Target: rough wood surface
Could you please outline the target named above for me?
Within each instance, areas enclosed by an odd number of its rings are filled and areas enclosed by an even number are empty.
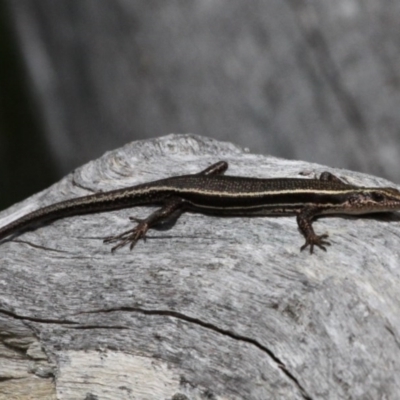
[[[127,227],[129,215],[144,216],[151,210],[146,207],[64,219],[29,232],[0,245],[0,399],[168,399],[172,400],[205,399],[397,399],[400,392],[400,245],[400,223],[394,218],[324,218],[315,223],[316,232],[330,232],[332,244],[327,253],[318,250],[314,255],[298,250],[303,241],[293,217],[269,218],[220,218],[185,213],[170,230],[152,231],[147,242],[140,242],[131,253],[125,248],[112,255],[108,246],[102,244],[102,238]],[[101,190],[109,190],[173,175],[197,172],[221,158],[231,163],[227,174],[264,177],[289,176],[319,173],[328,168],[318,165],[250,154],[231,144],[189,135],[170,135],[155,140],[132,143],[78,169],[57,184],[0,214],[0,226],[32,209],[60,200]],[[337,169],[335,173],[359,185],[388,185],[383,179]]]

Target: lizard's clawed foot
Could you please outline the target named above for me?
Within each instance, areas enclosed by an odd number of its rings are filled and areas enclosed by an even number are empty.
[[[133,217],[129,218],[140,223],[134,228],[126,231],[119,235],[106,237],[103,241],[105,243],[118,243],[111,250],[112,253],[118,249],[123,247],[126,245],[130,244],[130,251],[135,246],[139,239],[146,240],[146,234],[149,228],[148,223],[143,220],[140,220]]]
[[[329,234],[318,235],[315,234],[308,236],[305,243],[300,249],[302,251],[309,246],[310,246],[310,254],[312,254],[314,250],[314,245],[317,246],[323,250],[326,251],[326,247],[324,246],[330,246],[330,242],[329,242],[325,240],[324,239],[328,238]]]

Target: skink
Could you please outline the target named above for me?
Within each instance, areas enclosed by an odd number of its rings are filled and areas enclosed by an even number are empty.
[[[147,230],[173,217],[178,218],[182,212],[189,211],[224,216],[257,216],[296,215],[298,226],[305,239],[301,251],[308,247],[312,254],[315,245],[324,250],[330,244],[327,240],[328,234],[318,235],[314,232],[312,223],[316,216],[331,214],[362,214],[400,210],[400,193],[396,188],[362,187],[348,184],[329,172],[322,173],[318,179],[286,178],[264,179],[247,177],[227,176],[223,175],[229,165],[224,161],[220,161],[197,174],[172,177],[131,187],[89,195],[59,202],[33,211],[0,229],[0,240],[40,224],[71,216],[146,205],[157,205],[162,206],[142,221],[132,217],[130,219],[138,223],[135,227],[115,236],[106,237],[103,242],[114,244],[112,251],[127,245],[132,249],[139,239],[145,239]]]

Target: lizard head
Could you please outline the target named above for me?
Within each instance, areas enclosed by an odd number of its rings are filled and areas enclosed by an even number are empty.
[[[394,188],[388,187],[382,188],[366,188],[361,190],[358,194],[358,202],[357,200],[352,204],[358,203],[357,207],[361,212],[365,213],[382,212],[388,212],[398,210],[400,210],[400,191]]]

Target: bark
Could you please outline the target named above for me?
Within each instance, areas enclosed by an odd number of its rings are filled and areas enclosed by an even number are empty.
[[[323,218],[314,224],[318,233],[330,232],[332,245],[326,253],[317,249],[314,255],[298,251],[303,242],[293,217],[269,218],[222,218],[186,213],[169,229],[150,231],[147,242],[139,242],[132,252],[125,248],[112,254],[101,238],[128,228],[130,215],[141,217],[149,214],[150,206],[63,219],[22,234],[0,244],[0,399],[172,399],[397,399],[400,391],[400,303],[399,244],[400,226],[398,218]],[[231,164],[227,174],[264,177],[312,175],[328,169],[320,165],[251,154],[231,144],[191,135],[171,135],[148,141],[131,143],[81,167],[50,188],[0,213],[1,225],[33,209],[68,198],[128,186],[169,176],[198,172],[214,162],[225,158]],[[389,185],[385,180],[344,170],[331,171],[355,184],[364,185]]]

